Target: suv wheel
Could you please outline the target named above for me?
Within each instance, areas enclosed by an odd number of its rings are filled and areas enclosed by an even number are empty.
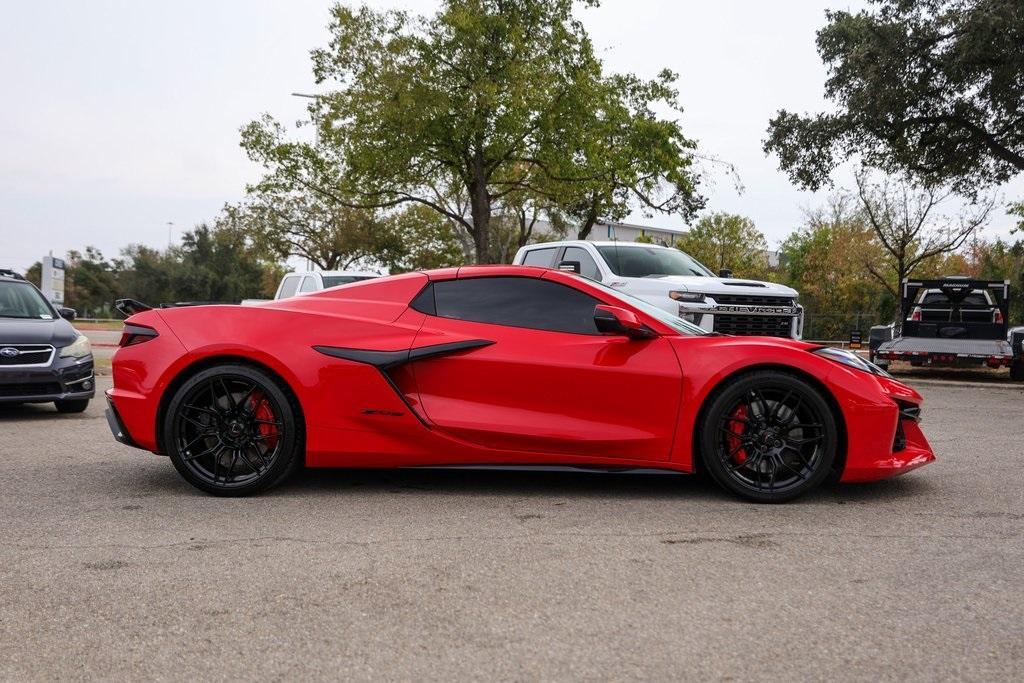
[[[54,402],[56,408],[59,413],[66,414],[80,413],[85,411],[90,401],[89,399],[78,399],[74,400],[60,400]]]

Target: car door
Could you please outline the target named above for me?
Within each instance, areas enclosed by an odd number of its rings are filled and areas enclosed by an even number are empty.
[[[639,341],[599,334],[594,321],[594,306],[602,302],[587,292],[538,277],[503,276],[458,278],[433,282],[414,305],[427,315],[413,348],[441,348],[444,343],[461,350],[411,363],[420,409],[431,427],[452,438],[486,448],[551,455],[565,459],[602,457],[657,461],[669,458],[679,407],[681,384],[680,365],[666,338]]]

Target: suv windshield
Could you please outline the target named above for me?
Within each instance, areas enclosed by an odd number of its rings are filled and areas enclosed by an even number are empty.
[[[54,314],[52,309],[41,293],[30,284],[25,282],[0,281],[0,318],[39,319],[54,319]]]
[[[667,325],[681,334],[698,336],[711,334],[709,332],[670,313],[641,299],[608,286],[603,283],[587,279],[588,284],[599,288],[619,300],[642,311],[648,315]]]
[[[638,278],[669,275],[687,276],[714,277],[714,273],[697,261],[685,253],[673,248],[646,247],[633,245],[625,246],[612,245],[596,247],[614,274],[624,277],[633,277]]]

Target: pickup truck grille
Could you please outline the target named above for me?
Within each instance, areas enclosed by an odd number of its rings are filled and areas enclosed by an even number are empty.
[[[746,336],[768,336],[790,338],[793,318],[788,316],[763,316],[723,314],[716,314],[714,318],[714,331],[724,334]],[[712,296],[717,304],[726,305],[765,306],[782,306],[791,307],[796,303],[792,297],[778,296],[716,294]]]
[[[794,298],[782,296],[738,295],[725,294],[715,294],[711,297],[719,304],[728,305],[782,306],[794,306]]]
[[[714,315],[714,331],[724,334],[747,336],[760,336],[791,337],[792,317],[763,316],[726,315]]]

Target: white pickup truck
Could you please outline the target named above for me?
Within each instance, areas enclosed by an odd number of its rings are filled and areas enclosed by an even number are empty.
[[[801,338],[803,325],[803,308],[797,303],[798,291],[775,283],[720,277],[690,256],[677,249],[649,244],[614,242],[562,241],[535,244],[522,247],[514,257],[514,264],[577,270],[582,275],[642,299],[709,331],[735,335],[750,335]]]

